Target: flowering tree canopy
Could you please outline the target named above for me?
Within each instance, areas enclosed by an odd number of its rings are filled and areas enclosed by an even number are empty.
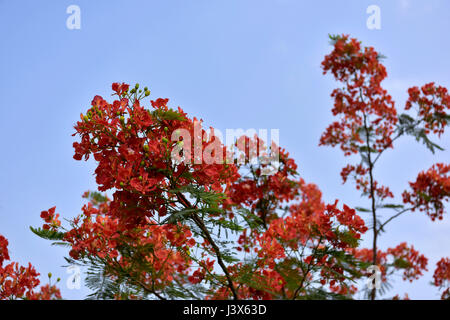
[[[416,109],[416,114],[398,114],[394,101],[380,83],[388,76],[381,57],[373,48],[363,48],[358,40],[343,36],[332,36],[333,50],[322,63],[324,73],[331,73],[343,86],[330,94],[334,100],[333,115],[337,117],[320,138],[320,145],[339,146],[346,156],[360,154],[361,162],[347,165],[341,172],[344,183],[351,178],[370,204],[370,208],[353,208],[339,200],[326,204],[317,185],[305,181],[299,174],[297,165],[286,150],[270,141],[267,147],[259,136],[243,136],[227,147],[215,134],[202,128],[202,121],[190,117],[180,108],[170,108],[168,99],[156,98],[146,107],[149,89],[122,83],[113,83],[113,102],[96,95],[89,108],[75,125],[74,160],[87,160],[92,157],[96,163],[95,176],[98,190],[85,192],[86,203],[79,214],[63,226],[54,207],[42,212],[43,226],[31,230],[41,237],[70,248],[66,261],[88,267],[86,283],[92,291],[91,298],[105,299],[352,299],[360,289],[357,284],[372,274],[367,269],[374,264],[380,269],[383,284],[394,273],[400,273],[405,280],[417,280],[427,269],[427,258],[405,242],[383,251],[377,247],[377,239],[391,220],[409,211],[422,210],[432,219],[442,219],[450,192],[449,164],[439,163],[421,173],[403,194],[403,204],[386,203],[387,199],[395,197],[392,191],[375,180],[374,167],[381,154],[394,147],[394,140],[410,134],[423,143],[433,152],[440,147],[430,139],[432,134],[441,136],[449,120],[450,97],[446,89],[433,83],[410,89],[404,112]],[[0,236],[0,298],[60,298],[59,291],[53,286],[42,287],[40,294],[33,291],[38,284],[34,267],[19,267],[14,263],[3,268],[2,263],[9,258],[5,239]],[[449,275],[448,258],[442,258],[434,274],[434,285],[443,290],[443,298],[448,297]],[[373,248],[360,248],[361,239],[369,230],[373,237]],[[378,216],[379,210],[390,210],[394,213],[383,223]],[[276,164],[266,161],[268,153],[278,155]],[[366,293],[374,300],[377,291],[375,287]],[[372,221],[363,218],[369,212]]]
[[[449,164],[437,163],[426,171],[419,173],[416,181],[409,183],[411,190],[403,191],[403,203],[392,203],[386,201],[395,196],[388,186],[381,185],[375,178],[374,168],[382,153],[394,148],[394,141],[407,134],[422,142],[432,153],[443,148],[431,141],[431,134],[441,136],[450,120],[450,96],[446,88],[429,83],[420,88],[414,87],[408,90],[409,97],[405,105],[405,113],[399,114],[391,97],[382,86],[382,82],[387,76],[386,68],[382,64],[383,57],[371,47],[362,47],[360,42],[345,35],[331,37],[334,49],[322,62],[323,73],[330,72],[336,80],[342,83],[342,88],[335,89],[331,95],[334,101],[333,115],[338,117],[338,121],[332,122],[320,139],[320,145],[339,146],[347,157],[356,154],[361,157],[358,164],[349,164],[341,170],[341,174],[344,184],[350,178],[355,182],[355,186],[370,203],[370,208],[357,208],[361,212],[368,212],[371,216],[370,222],[373,240],[372,249],[358,249],[357,255],[364,261],[371,261],[373,265],[379,265],[383,273],[383,283],[387,281],[386,275],[389,266],[404,267],[403,279],[416,280],[426,269],[428,259],[404,243],[383,253],[377,249],[377,240],[389,222],[403,214],[417,209],[424,212],[433,220],[443,218],[444,210],[444,202],[448,201],[450,194]],[[380,220],[379,211],[393,211],[385,221]],[[373,300],[376,295],[376,287],[369,293]],[[390,265],[386,259],[391,255],[393,259]],[[415,113],[411,114],[411,109],[415,109]],[[436,282],[437,287],[442,282]]]

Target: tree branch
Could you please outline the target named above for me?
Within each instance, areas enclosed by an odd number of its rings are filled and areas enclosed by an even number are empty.
[[[382,223],[378,229],[377,233],[379,233],[384,227],[387,224],[391,221],[399,216],[404,213],[408,211],[412,210],[417,207],[412,207],[403,210],[392,216],[383,223]]]
[[[198,215],[197,213],[192,213],[191,216],[192,219],[201,230],[208,241],[211,245],[216,255],[218,262],[224,273],[226,277],[228,282],[228,286],[232,293],[234,300],[238,300],[238,298],[233,282],[229,273],[225,265],[219,248],[212,238],[202,219]],[[194,208],[190,202],[186,199],[182,193],[178,192],[176,194],[181,203],[187,208]]]

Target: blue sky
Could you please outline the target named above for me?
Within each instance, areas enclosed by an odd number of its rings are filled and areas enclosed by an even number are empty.
[[[180,106],[190,115],[203,118],[206,124],[224,130],[228,128],[280,128],[280,142],[295,158],[302,176],[320,187],[327,201],[339,199],[352,206],[363,204],[351,185],[342,185],[339,173],[347,161],[338,149],[318,147],[319,136],[332,120],[330,91],[337,85],[330,76],[323,76],[320,67],[323,56],[329,52],[328,34],[347,33],[387,56],[385,62],[389,76],[384,84],[396,101],[399,109],[403,108],[408,87],[434,81],[449,88],[450,45],[448,41],[450,2],[445,0],[415,1],[411,0],[367,1],[358,0],[326,1],[266,0],[120,1],[22,1],[0,0],[0,75],[1,111],[0,124],[2,156],[0,160],[0,233],[9,239],[12,258],[22,263],[32,262],[44,276],[49,272],[62,279],[61,289],[65,298],[83,298],[88,290],[68,290],[65,284],[67,277],[63,257],[67,252],[33,235],[27,227],[41,225],[40,212],[55,205],[63,217],[70,218],[79,213],[82,204],[81,193],[97,188],[93,175],[94,163],[73,161],[73,126],[95,95],[109,96],[111,82],[139,83],[151,89],[153,98],[168,97],[172,106]],[[406,241],[430,257],[430,271],[441,256],[449,256],[450,224],[448,214],[442,222],[432,222],[421,213],[413,213],[392,223],[380,242],[381,248]],[[376,174],[381,183],[389,185],[398,196],[418,172],[439,161],[449,161],[449,150],[433,155],[409,138],[397,142],[395,150],[385,154],[379,163]],[[438,299],[437,291],[428,285],[433,273],[429,272],[420,280],[409,285],[397,280],[391,294],[408,292],[411,298]],[[70,30],[66,28],[67,8],[72,3],[81,8],[81,30]],[[366,8],[373,3],[381,7],[381,30],[368,30]],[[449,133],[441,137],[441,146],[450,149]]]

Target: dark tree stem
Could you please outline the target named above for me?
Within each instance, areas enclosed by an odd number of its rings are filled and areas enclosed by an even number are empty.
[[[372,261],[373,265],[377,265],[377,234],[378,236],[377,223],[376,207],[375,198],[375,191],[373,173],[373,163],[371,157],[371,149],[369,135],[369,131],[367,125],[367,118],[364,113],[364,127],[366,135],[367,154],[369,170],[370,188],[371,206],[373,222],[372,231],[373,229],[373,233],[372,256],[373,254]],[[370,296],[371,300],[375,300],[376,296],[376,287],[372,288]]]
[[[192,219],[195,223],[201,230],[208,241],[211,245],[216,255],[218,262],[224,273],[227,279],[229,289],[231,290],[234,300],[238,300],[238,296],[231,277],[227,269],[223,260],[222,255],[219,248],[212,238],[202,219],[198,216],[197,212],[190,215]],[[190,202],[185,198],[183,194],[178,192],[176,195],[182,204],[187,208],[194,208]]]

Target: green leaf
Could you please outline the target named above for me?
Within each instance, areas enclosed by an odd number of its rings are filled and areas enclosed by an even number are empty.
[[[51,240],[63,240],[65,233],[51,230],[48,230],[40,228],[34,228],[30,226],[30,230],[35,234],[44,239]]]
[[[399,258],[396,258],[393,263],[394,267],[402,269],[404,269],[408,268],[412,265],[409,262],[403,259]]]
[[[334,46],[335,44],[341,37],[340,35],[336,35],[330,34],[328,35],[330,42],[330,44]]]
[[[250,229],[261,229],[263,226],[263,220],[258,216],[254,214],[249,210],[245,208],[241,208],[237,209],[238,214],[244,219]]]
[[[153,114],[157,119],[162,120],[172,120],[185,121],[186,119],[178,112],[172,109],[170,109],[166,111],[158,109],[153,111]]]
[[[360,148],[359,146],[359,151],[362,152],[366,153],[370,151],[372,153],[377,153],[377,150],[373,149],[374,148],[370,148],[367,146],[361,146]]]
[[[415,137],[418,142],[422,142],[434,155],[436,149],[443,151],[444,149],[429,139],[426,133],[425,128],[419,127],[418,125],[420,121],[416,121],[415,119],[410,116],[406,114],[400,114],[398,120],[399,118],[399,123],[397,127],[397,130],[401,136],[401,134],[406,134]]]
[[[340,239],[351,246],[352,248],[356,248],[358,246],[359,240],[359,239],[354,237],[350,232],[346,230],[344,231],[340,231],[336,230],[335,232],[338,238]]]
[[[171,213],[170,216],[163,221],[163,224],[175,224],[178,222],[184,221],[185,220],[189,218],[192,214],[201,211],[198,209],[193,208],[189,209],[186,209]]]
[[[398,209],[403,209],[404,207],[404,205],[398,204],[385,204],[377,206],[377,208],[381,208]]]
[[[94,191],[89,191],[88,194],[89,200],[95,204],[103,203],[107,202],[108,199],[106,195],[101,194],[100,192]]]
[[[53,242],[52,245],[66,247],[72,247],[72,244],[65,242]]]

